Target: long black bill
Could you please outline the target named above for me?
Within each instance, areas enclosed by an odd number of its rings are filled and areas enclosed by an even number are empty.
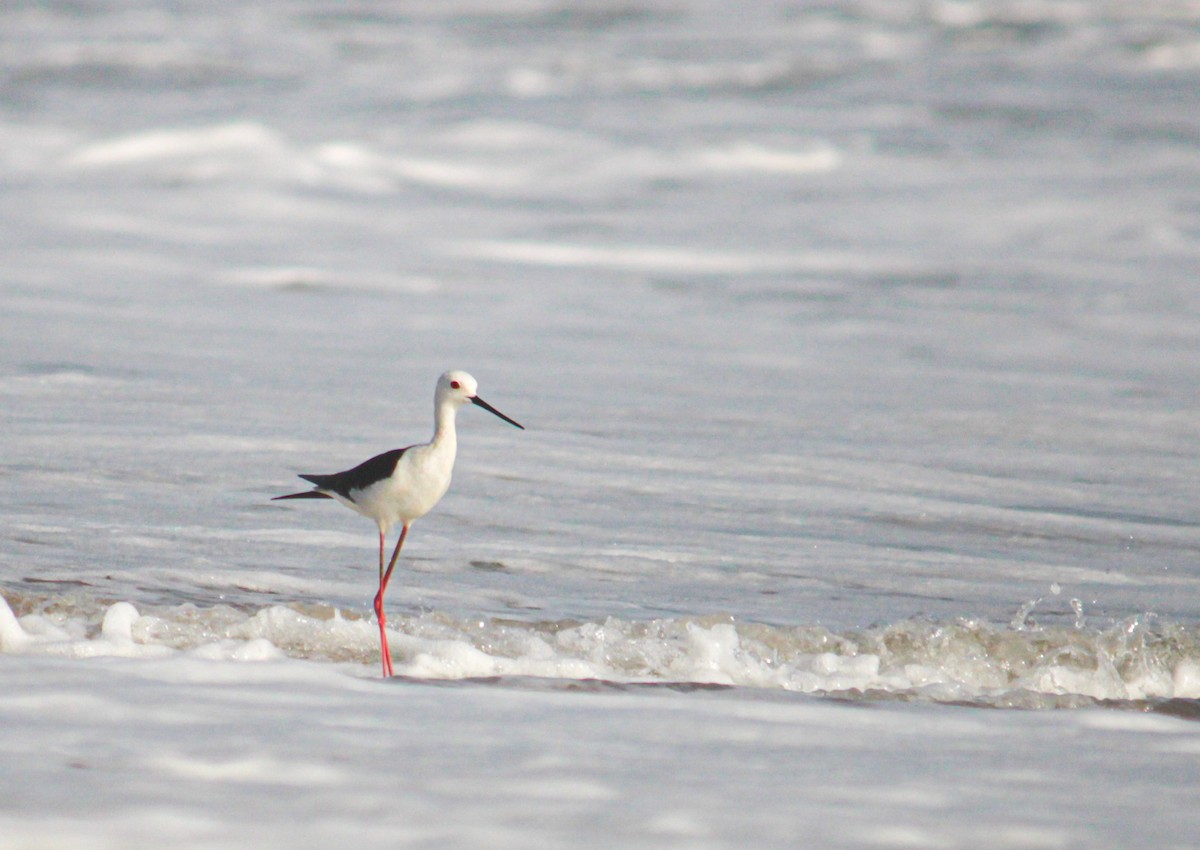
[[[469,400],[474,404],[495,415],[503,420],[520,429],[524,430],[524,426],[497,410],[478,396],[474,396]]]

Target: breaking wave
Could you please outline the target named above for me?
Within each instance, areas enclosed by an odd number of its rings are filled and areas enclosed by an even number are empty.
[[[425,680],[528,678],[635,685],[684,685],[770,689],[855,699],[912,699],[1017,708],[1069,707],[1106,701],[1200,700],[1200,627],[1169,623],[1147,614],[1105,627],[1002,625],[964,618],[946,622],[912,619],[842,634],[817,625],[780,626],[736,621],[727,616],[534,622],[488,618],[457,619],[436,611],[409,616],[392,615],[388,632],[398,674]],[[188,604],[141,613],[131,602],[99,603],[87,599],[10,594],[7,602],[0,598],[0,653],[79,657],[111,656],[163,658],[178,655],[222,661],[266,661],[288,657],[363,667],[363,675],[372,674],[379,655],[375,622],[323,606],[273,606],[250,611],[224,606],[201,608]]]

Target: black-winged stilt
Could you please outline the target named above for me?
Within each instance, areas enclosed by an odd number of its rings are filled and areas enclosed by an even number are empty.
[[[376,456],[349,470],[331,474],[302,474],[298,476],[314,484],[313,490],[280,496],[272,500],[327,498],[334,499],[376,522],[379,530],[379,587],[374,603],[380,634],[383,673],[385,677],[392,675],[392,664],[386,634],[384,593],[412,523],[430,511],[446,492],[450,484],[457,446],[455,424],[457,409],[470,401],[518,428],[525,427],[488,404],[477,395],[477,380],[467,373],[455,370],[440,375],[435,392],[435,432],[430,442],[392,450]],[[385,570],[384,562],[386,537],[391,527],[401,523],[401,533]]]

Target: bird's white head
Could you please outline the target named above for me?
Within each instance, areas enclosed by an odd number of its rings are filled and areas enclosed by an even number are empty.
[[[439,379],[436,392],[439,401],[444,400],[453,402],[457,406],[467,403],[477,395],[478,385],[476,379],[467,372],[459,370],[451,370],[442,374]]]
[[[466,372],[459,370],[452,370],[444,373],[439,378],[435,398],[436,405],[440,409],[446,404],[453,405],[452,411],[469,402],[484,409],[518,428],[525,429],[519,423],[497,410],[478,396],[478,384],[475,378]]]

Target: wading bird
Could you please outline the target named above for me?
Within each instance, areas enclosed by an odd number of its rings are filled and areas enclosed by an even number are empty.
[[[312,490],[280,496],[272,500],[299,499],[334,499],[376,522],[379,532],[379,586],[374,605],[380,636],[383,676],[393,675],[391,658],[387,640],[384,593],[412,523],[430,511],[446,492],[450,484],[457,447],[455,420],[458,409],[468,402],[481,407],[523,431],[524,426],[492,407],[477,395],[477,380],[467,373],[455,370],[440,375],[435,392],[435,429],[432,441],[382,453],[349,470],[330,474],[302,474],[298,476],[315,485]],[[402,530],[385,570],[385,545],[388,531],[399,522]]]

